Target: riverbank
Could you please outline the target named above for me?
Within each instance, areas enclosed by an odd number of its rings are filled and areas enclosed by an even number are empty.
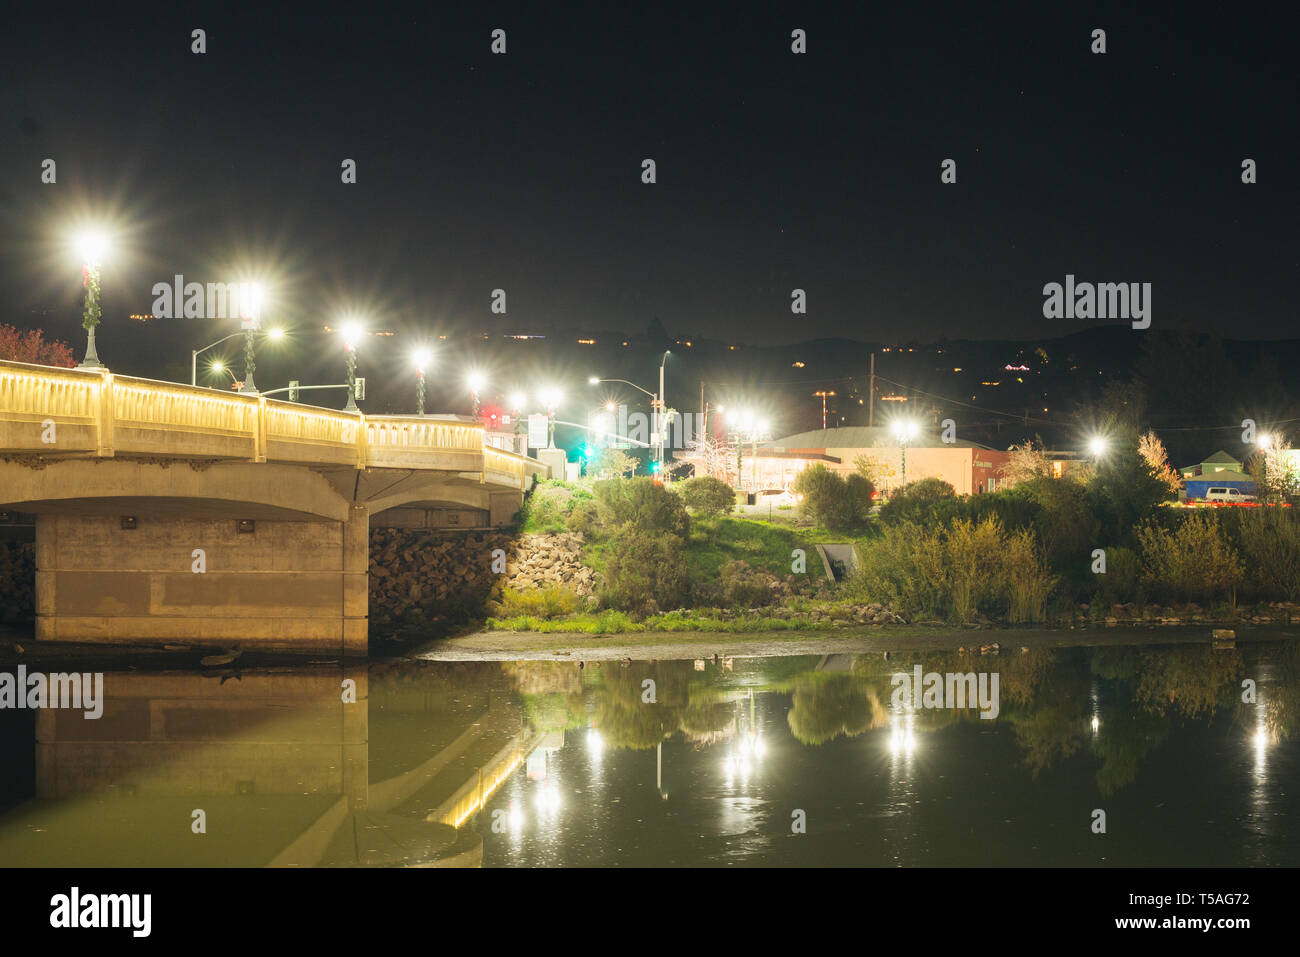
[[[1163,645],[1215,642],[1211,629],[1195,626],[1173,627],[1097,627],[1054,629],[1011,629],[977,633],[947,626],[911,625],[844,628],[832,634],[815,632],[751,634],[701,633],[676,634],[646,633],[593,636],[572,633],[542,634],[529,632],[483,631],[440,639],[412,651],[410,656],[425,660],[452,661],[489,660],[563,660],[600,661],[631,658],[635,660],[665,660],[808,655],[901,653],[932,650],[958,651],[976,658],[1020,653],[1027,649],[1144,644]],[[1300,640],[1300,628],[1248,625],[1234,629],[1236,641]]]

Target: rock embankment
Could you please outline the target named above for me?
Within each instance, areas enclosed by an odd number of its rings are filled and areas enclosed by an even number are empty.
[[[416,529],[375,529],[370,532],[370,618],[381,620],[415,612],[431,616],[453,611],[479,613],[497,583],[517,590],[562,586],[585,598],[596,590],[595,572],[582,564],[583,535],[575,533],[513,535],[499,532],[458,533]]]

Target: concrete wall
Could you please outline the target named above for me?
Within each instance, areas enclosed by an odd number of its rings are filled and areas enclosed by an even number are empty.
[[[364,655],[367,649],[368,514],[364,506],[352,506],[348,522],[256,521],[253,533],[239,533],[236,519],[190,519],[138,513],[134,529],[122,529],[120,516],[51,514],[37,516],[36,633],[39,640],[129,643],[174,640],[257,649]],[[196,573],[195,549],[203,550],[206,571]]]

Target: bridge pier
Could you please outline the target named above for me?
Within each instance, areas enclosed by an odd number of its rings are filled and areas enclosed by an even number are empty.
[[[36,638],[43,641],[123,644],[169,642],[241,647],[246,650],[364,656],[368,648],[368,508],[353,504],[344,523],[253,519],[251,529],[236,518],[190,518],[145,512],[133,516],[133,528],[118,515],[41,514],[36,525]]]

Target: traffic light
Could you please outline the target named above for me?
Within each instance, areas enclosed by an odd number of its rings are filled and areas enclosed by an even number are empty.
[[[651,475],[659,475],[662,468],[662,463],[659,461],[651,461],[649,464]]]
[[[580,454],[583,459],[590,461],[594,455],[594,451],[593,446],[589,443],[585,443],[580,450]]]

